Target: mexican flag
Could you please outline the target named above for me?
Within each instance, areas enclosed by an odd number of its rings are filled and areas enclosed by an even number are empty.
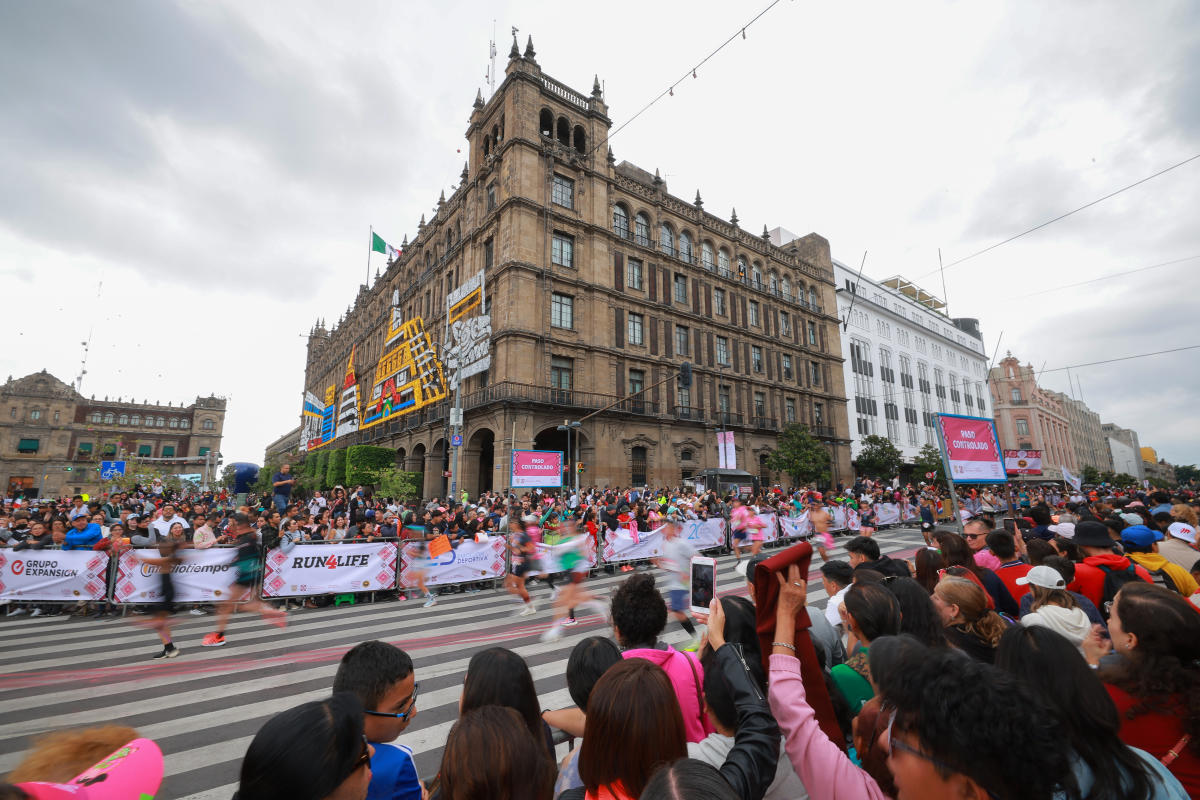
[[[372,231],[372,251],[386,254],[389,261],[395,260],[399,255],[399,251],[387,243],[377,234]]]

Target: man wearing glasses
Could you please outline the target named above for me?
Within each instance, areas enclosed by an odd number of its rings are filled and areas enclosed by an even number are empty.
[[[409,725],[416,714],[419,685],[415,680],[413,662],[406,652],[388,643],[372,640],[358,644],[343,656],[334,679],[333,692],[348,691],[358,696],[365,710],[364,734],[375,750],[371,760],[372,775],[366,798],[370,800],[422,800],[423,787],[418,777],[409,747],[391,744]]]

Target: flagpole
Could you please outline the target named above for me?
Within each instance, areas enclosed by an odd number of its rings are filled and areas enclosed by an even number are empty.
[[[368,249],[368,257],[366,267],[366,285],[369,285],[370,277],[369,267],[371,254],[373,250],[373,225],[369,226]]]

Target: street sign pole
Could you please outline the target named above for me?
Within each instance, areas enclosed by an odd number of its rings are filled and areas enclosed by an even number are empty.
[[[954,525],[960,534],[966,534],[959,509],[955,485],[949,463],[948,452],[944,438],[944,429],[940,420],[940,415],[935,415],[938,420],[937,429],[938,439],[944,471],[950,494]]]

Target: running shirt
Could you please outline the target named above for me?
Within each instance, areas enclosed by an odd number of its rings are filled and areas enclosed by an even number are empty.
[[[262,569],[255,533],[251,532],[241,536],[238,540],[234,561],[236,573],[234,583],[245,586],[252,586],[258,578]]]
[[[666,541],[663,546],[662,565],[666,573],[663,588],[667,591],[685,590],[690,582],[691,559],[697,555],[696,551],[686,539],[677,536]]]
[[[372,742],[375,752],[371,759],[371,779],[365,800],[421,800],[422,794],[420,782],[415,768],[411,749],[406,746],[384,743]]]

